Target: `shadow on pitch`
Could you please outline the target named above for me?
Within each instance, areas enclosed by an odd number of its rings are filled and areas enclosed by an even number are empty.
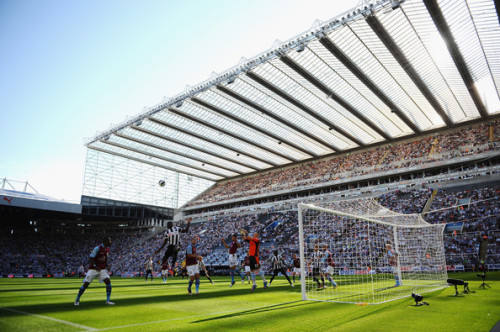
[[[298,300],[299,301],[295,301],[278,304],[266,306],[258,308],[246,310],[225,315],[200,320],[191,322],[192,323],[200,323],[217,320],[237,317],[265,312],[269,312],[271,311],[287,309],[295,307],[308,305],[315,304],[315,302],[306,302]]]
[[[160,302],[170,303],[174,302],[195,301],[202,301],[206,299],[212,299],[243,296],[248,296],[250,293],[250,288],[234,289],[215,289],[211,290],[208,288],[204,293],[204,287],[200,288],[200,295],[196,296],[189,296],[187,292],[187,281],[185,285],[179,284],[175,286],[182,285],[186,290],[184,294],[168,294],[168,286],[163,290],[159,290],[157,294],[152,296],[127,298],[113,297],[112,295],[112,300],[116,303],[116,307],[134,306],[139,305],[157,304]],[[102,292],[102,299],[98,300],[86,300],[86,293],[82,296],[79,308],[72,305],[79,288],[72,288],[75,294],[68,296],[68,302],[64,303],[49,303],[29,305],[24,305],[6,306],[6,307],[35,314],[48,314],[56,312],[66,312],[96,309],[110,310],[114,307],[105,306],[105,288],[101,286],[95,287],[91,285],[87,291],[97,289]],[[255,294],[269,292],[278,293],[283,292],[290,293],[292,290],[288,287],[280,287],[278,286],[271,289],[256,288]],[[142,284],[141,287],[150,287],[155,285],[147,284]],[[15,313],[9,313],[8,316],[21,315]],[[5,311],[0,313],[0,316],[7,314]],[[296,294],[300,297],[299,288]],[[118,287],[113,284],[113,290]],[[137,290],[130,290],[136,294]],[[56,289],[60,291],[61,287]],[[122,294],[127,292],[119,292]]]

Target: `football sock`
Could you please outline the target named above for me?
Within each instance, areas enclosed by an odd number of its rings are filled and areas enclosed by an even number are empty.
[[[231,279],[232,283],[234,283],[234,270],[232,270],[230,271]]]
[[[323,277],[321,277],[323,288],[325,285],[325,278]]]
[[[84,292],[85,291],[85,287],[82,285],[80,288],[76,298],[77,302],[78,300],[79,302],[80,298]]]
[[[262,271],[261,270],[260,275],[264,283],[266,283],[267,282],[265,276],[264,272]]]
[[[295,275],[293,275],[293,281],[295,284]]]
[[[110,299],[112,288],[111,284],[107,284],[109,285],[106,285],[106,291],[107,301],[110,301]]]
[[[193,283],[193,280],[190,279],[188,284],[188,288],[190,291]]]
[[[197,292],[199,291],[200,281],[199,279],[196,279],[195,284],[196,292]]]
[[[253,285],[256,285],[256,279],[255,274],[253,271],[251,274],[251,278]]]

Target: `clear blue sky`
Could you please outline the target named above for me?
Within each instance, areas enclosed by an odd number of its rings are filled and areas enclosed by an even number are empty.
[[[237,64],[242,56],[249,58],[270,48],[276,39],[284,41],[310,28],[316,19],[325,21],[357,5],[358,0],[267,0],[242,1],[232,0],[201,1],[136,1],[0,0],[0,178],[27,181],[42,194],[79,202],[82,188],[86,149],[83,140],[142,111],[144,106],[151,106],[160,102],[164,96],[170,97],[182,92],[187,84],[194,85],[208,78],[213,71],[221,72]]]

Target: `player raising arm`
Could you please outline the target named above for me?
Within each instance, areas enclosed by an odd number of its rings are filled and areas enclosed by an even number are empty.
[[[247,230],[241,230],[242,234],[245,240],[245,241],[249,242],[249,259],[251,274],[253,285],[251,290],[252,292],[257,288],[256,281],[256,273],[259,273],[260,268],[259,257],[259,250],[260,242],[259,235],[256,231],[252,237],[248,236]],[[261,275],[263,282],[264,288],[267,288],[267,282],[264,275]]]
[[[192,218],[187,218],[187,228],[183,229],[177,226],[173,226],[173,224],[170,220],[167,224],[167,228],[165,232],[165,238],[163,243],[161,247],[155,251],[154,255],[158,254],[168,243],[167,249],[162,260],[162,265],[166,262],[168,263],[169,258],[172,257],[172,262],[170,266],[174,269],[177,258],[178,253],[180,249],[180,233],[188,233],[189,229]]]
[[[110,299],[112,287],[111,286],[109,273],[108,271],[109,267],[107,262],[107,258],[109,253],[109,248],[111,244],[111,237],[105,237],[102,243],[94,248],[91,253],[89,257],[89,269],[81,287],[74,302],[74,306],[79,306],[80,302],[80,298],[93,280],[95,278],[98,276],[100,283],[104,282],[106,286],[106,292],[107,298],[105,303],[108,305],[115,305]]]
[[[231,238],[232,238],[232,240],[231,245],[226,244],[225,240],[226,239],[222,238],[223,245],[227,248],[229,249],[229,261],[228,261],[230,269],[231,282],[230,287],[232,287],[235,283],[234,277],[235,273],[235,270],[238,264],[237,261],[237,254],[236,256],[237,249],[241,247],[241,246],[237,240],[237,235],[233,234]]]

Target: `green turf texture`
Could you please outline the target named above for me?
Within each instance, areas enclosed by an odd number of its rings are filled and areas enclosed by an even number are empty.
[[[113,289],[112,298],[116,306],[105,306],[105,285],[94,281],[83,295],[79,308],[72,305],[82,279],[0,279],[0,331],[73,331],[96,330],[125,331],[213,331],[223,331],[247,329],[255,329],[259,331],[302,331],[321,330],[356,331],[490,331],[500,319],[500,272],[488,273],[488,283],[492,288],[484,290],[479,288],[481,281],[472,273],[449,274],[450,278],[470,281],[469,289],[475,293],[453,298],[454,287],[422,295],[429,306],[415,307],[412,297],[377,305],[363,305],[331,303],[311,301],[301,301],[300,287],[291,288],[283,277],[278,277],[270,288],[264,290],[260,279],[256,291],[251,293],[249,283],[241,284],[241,279],[229,289],[229,278],[216,278],[213,285],[202,279],[199,296],[187,295],[187,279],[169,278],[168,284],[162,284],[158,277],[153,283],[138,279],[112,278]]]

